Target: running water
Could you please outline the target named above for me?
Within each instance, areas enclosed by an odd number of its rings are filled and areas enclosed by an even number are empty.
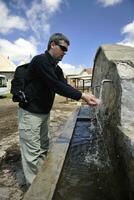
[[[114,200],[126,200],[127,196],[124,189],[121,185],[119,176],[117,163],[115,157],[114,147],[112,145],[112,141],[110,141],[111,146],[109,149],[107,142],[104,138],[104,128],[101,124],[100,117],[99,118],[100,108],[101,110],[103,105],[102,98],[102,90],[101,88],[99,98],[101,101],[100,105],[94,109],[92,109],[86,106],[85,107],[81,107],[75,127],[69,148],[63,168],[52,200]],[[110,150],[110,155],[108,154]],[[84,118],[81,117],[84,116]]]
[[[101,84],[100,89],[98,101],[98,106],[97,106],[93,109],[91,119],[90,132],[94,134],[93,135],[91,138],[90,142],[91,146],[89,147],[89,151],[88,151],[86,156],[85,157],[85,162],[92,163],[92,162],[99,167],[104,168],[102,167],[110,166],[111,164],[108,153],[106,144],[105,144],[103,132],[103,128],[101,124],[101,122],[99,118],[99,113],[103,104],[102,94],[103,90],[103,86],[105,82],[111,82],[111,80],[105,79],[104,79]],[[103,149],[105,152],[107,159],[108,160],[103,159],[102,156],[102,146],[101,148],[99,142],[103,143]],[[92,144],[94,142],[92,141],[95,136],[96,138],[96,144],[95,142],[93,146]],[[94,87],[94,93],[96,97],[96,87]],[[92,151],[92,146],[94,149],[94,151]]]

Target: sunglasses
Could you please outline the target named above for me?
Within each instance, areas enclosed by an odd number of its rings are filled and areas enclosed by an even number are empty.
[[[56,45],[60,47],[60,48],[63,52],[67,52],[68,50],[66,47],[59,44]]]

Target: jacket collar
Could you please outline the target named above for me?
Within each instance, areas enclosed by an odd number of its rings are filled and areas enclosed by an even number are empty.
[[[49,59],[50,63],[56,67],[57,66],[57,62],[55,60],[46,49],[45,53],[45,57],[46,55],[48,59]]]

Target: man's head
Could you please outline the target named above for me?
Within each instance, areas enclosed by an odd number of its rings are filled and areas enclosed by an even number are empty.
[[[57,62],[61,60],[62,60],[63,56],[64,56],[68,49],[68,47],[70,44],[70,43],[67,37],[61,33],[57,33],[53,34],[50,38],[48,43],[48,47],[47,49],[51,55]]]

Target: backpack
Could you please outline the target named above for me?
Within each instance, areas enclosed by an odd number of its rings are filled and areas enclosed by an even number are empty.
[[[26,79],[26,75],[28,70],[29,63],[25,64],[24,64],[17,67],[15,71],[14,77],[11,82],[11,88],[10,92],[12,95],[12,101],[15,102],[28,103],[27,98],[24,91],[25,91],[25,88],[27,83]]]

